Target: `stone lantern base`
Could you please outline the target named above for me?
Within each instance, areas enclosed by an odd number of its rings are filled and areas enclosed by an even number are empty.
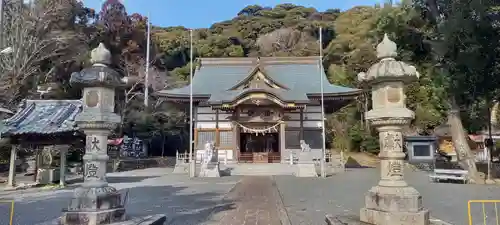
[[[107,186],[95,187],[81,187],[77,189],[71,201],[70,208],[63,210],[63,214],[59,219],[44,224],[49,225],[163,225],[167,218],[163,215],[150,215],[142,217],[134,217],[130,218],[126,216],[126,211],[122,202],[120,193],[115,188],[105,185]]]
[[[104,223],[107,225],[164,225],[166,221],[166,217],[162,214],[157,214],[159,215],[151,215],[139,217],[132,217],[122,221],[110,223]],[[58,219],[53,221],[41,224],[37,224],[40,225],[64,225],[64,224],[63,222],[62,224],[60,219]],[[74,225],[94,225],[94,223],[90,223],[90,221],[87,223],[79,223]]]
[[[430,221],[429,210],[422,208],[422,199],[419,193],[412,187],[390,187],[374,186],[365,194],[365,207],[360,210],[360,217],[346,216],[336,216],[326,215],[326,221],[328,225],[352,225],[356,224],[365,225],[423,225],[435,224]]]
[[[325,220],[327,225],[374,225],[370,223],[363,222],[358,218],[360,217],[352,216],[337,216],[327,215]],[[427,222],[423,224],[428,225],[451,225],[451,224],[438,220],[427,220]],[[391,225],[397,225],[416,224],[418,223],[406,222],[408,223],[397,221],[392,221]]]
[[[410,186],[402,187],[387,187],[375,186],[369,190],[365,196],[365,207],[360,210],[360,220],[368,223],[380,225],[400,224],[401,225],[405,224],[420,225],[429,224],[429,211],[422,207],[422,198],[416,189]]]

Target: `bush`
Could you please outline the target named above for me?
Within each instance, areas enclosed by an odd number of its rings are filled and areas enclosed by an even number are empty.
[[[350,130],[349,131],[349,135],[351,139],[351,150],[355,151],[368,152],[375,154],[378,154],[379,150],[379,143],[378,136],[373,135],[373,132],[365,130],[366,129],[360,125],[362,124],[358,123],[356,125],[352,126]]]

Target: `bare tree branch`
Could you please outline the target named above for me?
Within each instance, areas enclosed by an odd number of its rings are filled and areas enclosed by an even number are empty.
[[[46,61],[66,56],[72,41],[80,41],[74,33],[58,31],[53,27],[54,21],[72,17],[72,0],[56,1],[60,4],[51,4],[49,0],[40,4],[29,7],[15,0],[7,0],[4,6],[3,37],[5,46],[11,48],[11,52],[0,56],[0,95],[1,103],[4,107],[13,108],[19,100],[33,94],[32,91],[39,82],[48,80],[53,74],[55,69],[50,67],[45,74],[41,71],[47,69],[42,67],[47,65]]]

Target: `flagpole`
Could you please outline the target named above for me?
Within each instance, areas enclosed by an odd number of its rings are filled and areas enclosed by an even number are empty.
[[[190,166],[189,173],[189,177],[195,177],[195,162],[193,158],[193,105],[193,32],[191,28],[190,30],[190,71],[189,75],[190,74],[189,97],[189,119],[190,117],[189,126],[189,160]]]
[[[321,97],[321,116],[322,124],[321,122],[322,128],[322,158],[320,164],[321,173],[321,177],[325,178],[326,176],[325,170],[326,150],[326,144],[325,123],[325,117],[324,98],[323,73],[324,73],[322,63],[323,63],[322,36],[322,27],[319,27],[319,52],[320,54],[319,59],[319,63],[318,67],[319,67],[320,82],[321,90],[320,89]]]
[[[151,24],[149,19],[149,15],[148,14],[147,25],[147,42],[146,59],[145,78],[144,84],[145,88],[144,93],[144,104],[146,108],[148,107],[149,91],[149,77],[150,57],[150,42],[151,36],[150,38],[151,33],[150,32],[151,28]]]
[[[0,49],[2,50],[4,49],[3,44],[3,40],[4,34],[3,29],[4,31],[3,27],[3,23],[4,7],[4,0],[0,0]]]

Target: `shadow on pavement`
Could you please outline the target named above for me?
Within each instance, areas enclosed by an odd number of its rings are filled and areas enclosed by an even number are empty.
[[[140,182],[146,179],[156,178],[160,176],[107,176],[106,178],[109,184],[118,183],[133,183]],[[81,178],[72,179],[66,182],[68,185],[82,183],[83,181],[83,177]]]
[[[167,217],[167,224],[191,224],[196,225],[205,223],[209,221],[212,214],[232,209],[234,205],[231,201],[223,200],[224,191],[216,192],[204,192],[196,193],[186,186],[176,187],[167,185],[165,186],[147,186],[119,190],[122,194],[128,191],[128,197],[126,205],[127,216],[142,216],[154,214],[165,214]],[[72,195],[72,191],[63,193],[55,194],[49,198],[37,199],[26,199],[15,203],[14,218],[13,224],[42,224],[55,219],[61,216],[62,209],[67,207]],[[0,204],[0,221],[9,221],[10,204]],[[129,180],[124,182],[133,182]]]
[[[125,176],[109,177],[109,176],[105,179],[107,179],[108,183],[112,184],[115,183],[133,183],[140,182],[147,179],[156,178],[160,176]]]

